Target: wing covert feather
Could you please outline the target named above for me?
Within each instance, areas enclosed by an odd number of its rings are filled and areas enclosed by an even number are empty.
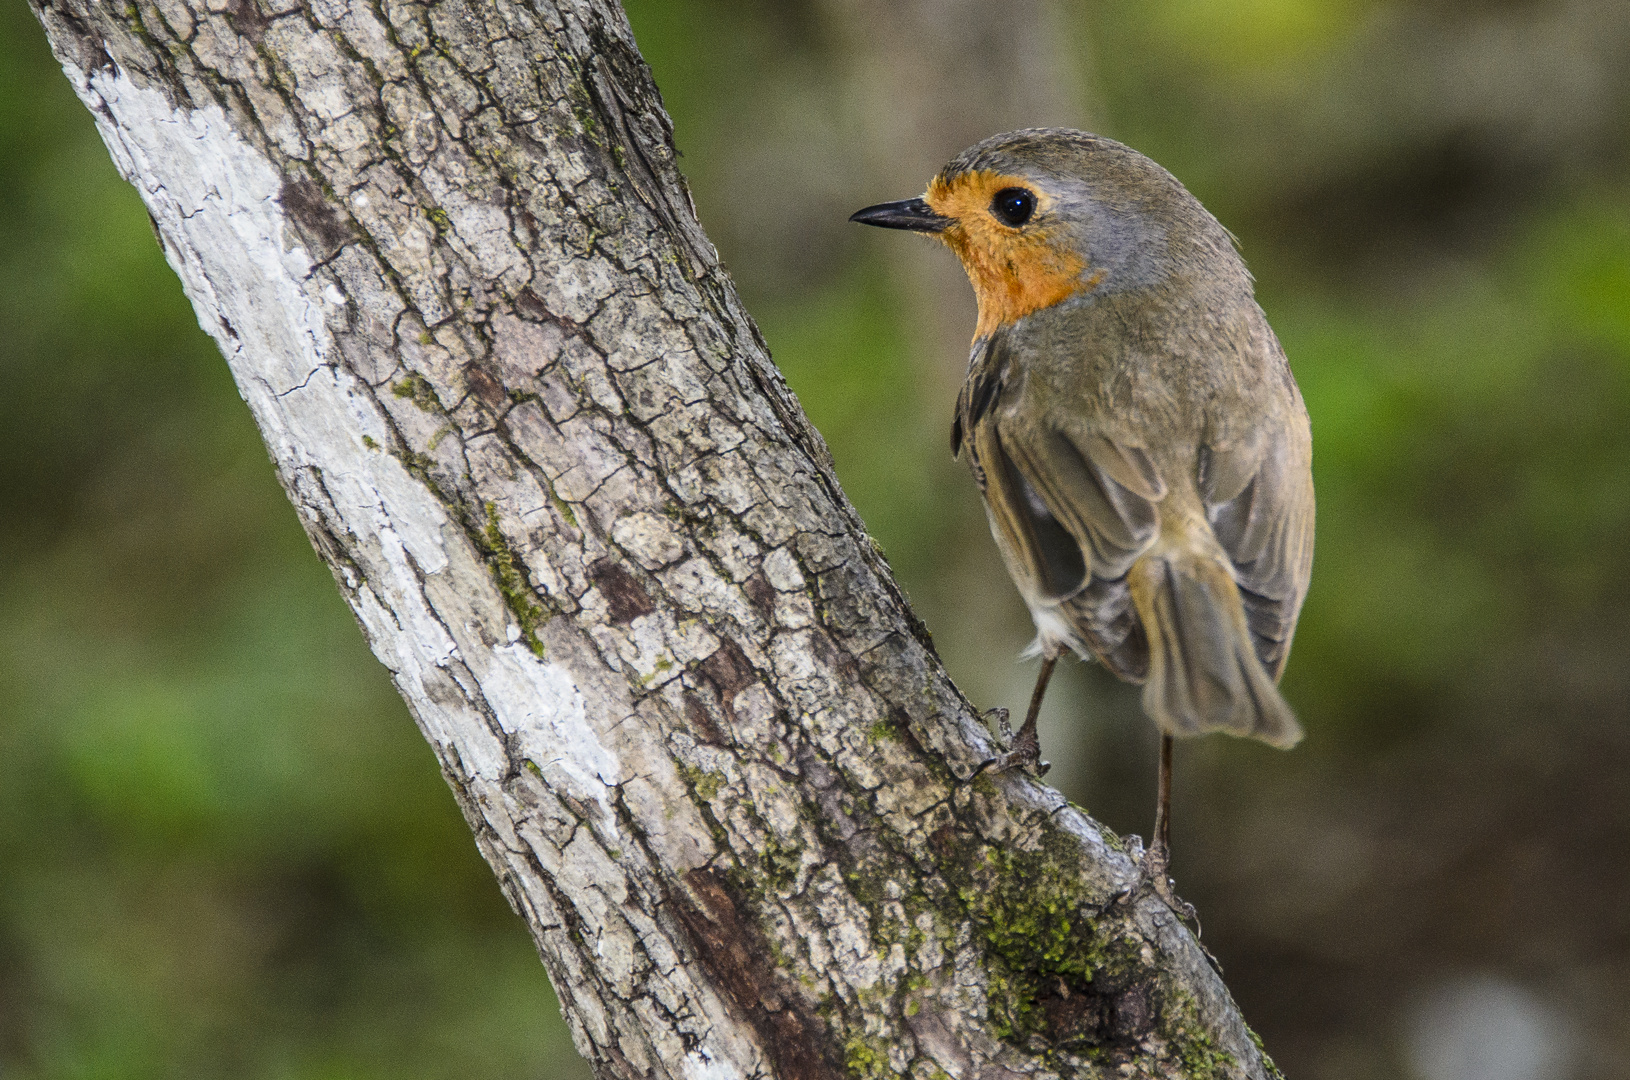
[[[1139,460],[1100,436],[1083,441],[1084,447],[1053,428],[1028,428],[1013,437],[1004,429],[1002,442],[1017,468],[1041,497],[1047,508],[1090,557],[1088,564],[1094,577],[1109,580],[1123,578],[1135,560],[1158,537],[1159,523],[1153,492],[1163,496],[1166,487],[1145,456]],[[1126,476],[1137,488],[1116,479],[1117,473]]]

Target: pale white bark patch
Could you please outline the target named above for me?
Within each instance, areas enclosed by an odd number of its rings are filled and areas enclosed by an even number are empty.
[[[495,662],[484,672],[483,687],[493,698],[509,703],[511,707],[496,714],[503,731],[516,737],[519,754],[542,769],[550,784],[572,791],[592,792],[605,812],[608,826],[615,821],[607,795],[622,779],[617,759],[602,745],[586,717],[584,699],[567,672],[561,665],[540,662],[526,645],[515,643],[491,649]],[[563,773],[564,784],[553,774]]]
[[[485,566],[436,498],[393,457],[368,447],[386,444],[390,425],[371,392],[339,365],[329,317],[342,317],[347,295],[298,242],[279,199],[285,179],[272,161],[236,133],[223,109],[175,107],[160,89],[139,85],[115,67],[88,74],[69,63],[64,70],[92,114],[120,172],[137,187],[166,240],[165,249],[206,331],[217,341],[268,443],[303,495],[310,482],[354,539],[360,572],[347,570],[357,609],[379,657],[411,693],[421,724],[472,773],[493,781],[511,766],[500,737],[509,735],[556,789],[601,808],[601,823],[615,831],[611,800],[623,777],[590,720],[570,671],[515,642],[519,634]],[[338,87],[321,85],[308,91],[330,116],[343,116],[347,107]],[[461,642],[511,642],[496,648],[461,648]],[[463,596],[462,610],[448,610],[451,595]],[[483,708],[498,722],[496,733],[482,719]],[[453,669],[474,674],[473,686]]]
[[[744,1075],[733,1062],[726,1059],[711,1058],[697,1051],[692,1051],[685,1056],[682,1062],[682,1069],[686,1080],[743,1080]]]

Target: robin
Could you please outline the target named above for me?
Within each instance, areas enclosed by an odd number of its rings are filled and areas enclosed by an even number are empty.
[[[1057,659],[1067,649],[1098,660],[1121,679],[1143,685],[1142,706],[1162,734],[1154,838],[1143,862],[1142,877],[1176,908],[1168,875],[1171,762],[1174,737],[1221,731],[1289,749],[1302,733],[1277,687],[1308,585],[1313,551],[1314,505],[1309,418],[1284,354],[1253,295],[1252,280],[1225,229],[1167,170],[1121,143],[1078,130],[1031,129],[991,137],[958,155],[930,183],[925,196],[862,208],[850,220],[936,236],[960,258],[976,293],[979,317],[950,435],[953,456],[966,450],[998,548],[1038,630],[1028,654],[1043,660],[1024,724],[1006,752],[980,767],[1044,769],[1036,733],[1036,718]]]

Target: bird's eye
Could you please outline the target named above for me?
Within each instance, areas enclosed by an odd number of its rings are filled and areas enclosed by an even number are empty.
[[[1016,228],[1025,224],[1031,217],[1034,211],[1036,200],[1034,194],[1025,188],[1013,187],[1003,189],[995,195],[991,208],[993,214],[1006,225]]]

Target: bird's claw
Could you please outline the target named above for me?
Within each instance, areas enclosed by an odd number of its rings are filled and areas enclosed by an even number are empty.
[[[1197,940],[1201,935],[1201,925],[1195,907],[1176,895],[1173,882],[1169,874],[1169,851],[1164,844],[1157,840],[1143,855],[1139,863],[1140,869],[1139,882],[1129,891],[1135,894],[1147,889],[1160,898],[1179,919],[1192,925]]]
[[[1143,849],[1141,838],[1133,833],[1124,838],[1132,858],[1139,865],[1140,871],[1136,880],[1110,897],[1103,910],[1107,912],[1133,901],[1146,890],[1155,893],[1179,919],[1192,926],[1195,939],[1209,965],[1221,977],[1223,973],[1222,965],[1200,939],[1202,930],[1196,909],[1190,904],[1175,895],[1172,880],[1167,872],[1169,853],[1158,843],[1147,851]]]
[[[1017,767],[1038,778],[1045,776],[1051,767],[1051,761],[1040,760],[1037,748],[1020,746],[1008,752],[985,760],[975,770],[970,779],[988,770],[998,773],[1005,772]]]
[[[1052,764],[1039,758],[1039,741],[1034,730],[1023,731],[1016,737],[1009,723],[1009,711],[1005,708],[998,707],[981,714],[981,720],[996,720],[998,741],[1006,748],[1005,752],[985,760],[973,771],[970,780],[988,769],[999,773],[1018,767],[1037,777],[1044,776]]]

